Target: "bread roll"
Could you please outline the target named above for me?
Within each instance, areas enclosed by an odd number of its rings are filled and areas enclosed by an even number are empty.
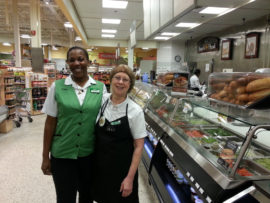
[[[230,88],[233,89],[237,88],[238,87],[238,83],[235,81],[231,81],[229,85]]]
[[[256,91],[265,89],[270,88],[270,77],[266,77],[268,78],[258,79],[253,81],[249,83],[248,84],[246,88],[246,91],[249,92],[254,92]]]
[[[224,83],[216,83],[218,84],[214,84],[210,87],[213,89],[217,91],[218,90],[219,90],[223,89],[226,84]]]
[[[245,86],[247,83],[247,79],[243,77],[242,77],[238,79],[237,80],[237,84],[240,86]]]
[[[227,96],[227,92],[224,90],[223,90],[219,92],[218,96],[222,98]]]
[[[270,94],[270,88],[268,89],[266,89],[251,93],[248,98],[249,98],[249,101],[255,101],[264,97]]]
[[[240,94],[237,98],[239,101],[248,102],[249,100],[249,95],[245,93],[244,94]]]
[[[245,86],[241,86],[237,88],[236,91],[237,94],[242,94],[246,92],[246,87]]]

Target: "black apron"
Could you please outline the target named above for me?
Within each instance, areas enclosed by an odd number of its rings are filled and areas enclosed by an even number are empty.
[[[133,138],[130,129],[128,119],[128,103],[126,106],[126,114],[125,116],[110,122],[106,119],[104,125],[100,127],[100,122],[97,122],[95,130],[96,134],[95,155],[95,161],[94,166],[95,170],[94,175],[94,200],[100,203],[139,203],[138,192],[138,170],[136,173],[133,183],[133,190],[131,194],[127,197],[122,197],[120,192],[120,187],[122,182],[127,175],[131,164],[134,149],[133,142]],[[103,118],[104,111],[108,103],[109,99],[101,106],[101,114],[99,119]]]

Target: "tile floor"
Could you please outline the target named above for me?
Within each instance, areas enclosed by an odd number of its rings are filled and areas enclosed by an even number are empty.
[[[10,132],[6,134],[0,134],[0,203],[54,203],[56,198],[53,182],[51,176],[44,176],[40,170],[42,146],[43,132],[45,119],[45,115],[33,116],[33,123],[29,123],[25,118],[20,128],[15,128]],[[153,189],[148,183],[148,176],[142,163],[139,168],[140,175],[139,178],[139,197],[141,203],[157,203],[159,202]]]

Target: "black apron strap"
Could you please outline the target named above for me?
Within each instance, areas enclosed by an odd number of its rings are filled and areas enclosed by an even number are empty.
[[[102,116],[107,105],[109,101],[109,97],[102,106],[101,109],[101,114],[100,115]]]

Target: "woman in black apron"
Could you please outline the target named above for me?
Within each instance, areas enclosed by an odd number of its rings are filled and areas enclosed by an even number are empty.
[[[127,93],[133,88],[135,79],[132,71],[125,65],[121,65],[112,70],[110,78],[112,95],[104,95],[104,102],[100,111],[100,115],[96,127],[95,163],[94,199],[100,203],[139,203],[138,192],[138,174],[137,170],[141,157],[145,135],[146,135],[144,118],[142,109],[127,97]],[[118,108],[116,119],[112,118],[107,119],[105,114],[113,116],[115,112],[110,111],[113,108]],[[140,121],[138,125],[130,126],[129,119],[134,119]],[[136,112],[140,112],[138,116]],[[134,134],[136,135],[134,139]]]

